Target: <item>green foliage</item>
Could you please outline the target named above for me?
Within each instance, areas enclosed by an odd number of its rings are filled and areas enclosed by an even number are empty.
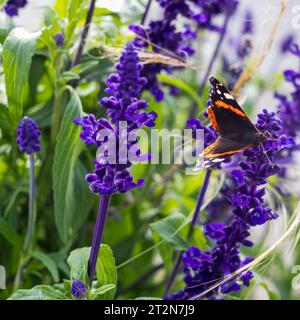
[[[107,245],[102,244],[101,247],[99,256],[97,262],[96,268],[97,284],[99,288],[97,293],[97,288],[95,293],[103,299],[114,299],[115,290],[117,283],[117,272],[115,262],[111,248]],[[103,288],[110,288],[103,292]]]
[[[75,173],[75,167],[78,156],[80,142],[79,138],[80,128],[75,126],[73,123],[74,117],[82,115],[82,109],[81,102],[77,94],[74,90],[70,89],[70,100],[65,109],[59,133],[57,137],[57,141],[54,154],[53,173],[54,208],[56,223],[59,234],[63,242],[67,242],[69,237],[74,231],[72,230],[73,222],[76,218],[74,216],[77,200],[81,200],[84,194],[80,194],[80,199],[75,197],[75,190],[76,186],[74,177]]]
[[[75,279],[83,281],[84,283],[88,283],[87,273],[88,267],[88,262],[90,253],[90,249],[91,248],[87,247],[86,248],[82,248],[73,250],[68,258],[68,263],[70,267],[70,276],[71,280],[75,280]]]
[[[15,125],[22,115],[23,111],[23,107],[26,85],[28,80],[30,68],[35,46],[38,38],[41,32],[31,33],[22,28],[15,28],[8,35],[3,45],[3,52],[2,56],[3,62],[3,67],[5,78],[6,92],[9,106],[10,114]]]
[[[209,249],[213,243],[204,236],[202,225],[197,225],[190,234],[190,223],[199,190],[203,182],[204,173],[194,176],[185,175],[183,167],[168,165],[135,164],[130,169],[135,179],[144,178],[144,188],[133,190],[125,194],[115,195],[111,199],[103,241],[96,267],[96,275],[91,289],[88,284],[88,263],[99,197],[92,194],[85,179],[85,175],[93,170],[96,151],[94,147],[84,145],[79,136],[81,129],[73,123],[74,117],[92,113],[97,117],[106,117],[104,108],[99,108],[98,101],[106,95],[104,91],[107,75],[115,71],[113,65],[123,45],[134,36],[128,33],[128,23],[140,23],[145,1],[129,2],[120,14],[96,5],[91,24],[91,29],[78,65],[73,64],[89,6],[89,0],[56,0],[53,6],[43,8],[43,20],[39,32],[30,32],[23,28],[15,27],[13,19],[1,20],[0,33],[0,168],[0,264],[6,267],[7,275],[7,290],[0,290],[0,299],[22,300],[75,299],[69,291],[73,280],[81,280],[86,284],[88,300],[104,299],[160,299],[179,252],[191,246],[196,246],[203,250]],[[196,113],[202,115],[206,105],[208,87],[199,95],[198,68],[190,68],[188,63],[186,69],[177,69],[172,73],[158,75],[158,80],[164,85],[165,99],[158,104],[146,89],[141,97],[149,102],[149,110],[157,113],[156,129],[184,129],[191,109],[196,107]],[[22,116],[31,116],[42,131],[41,150],[36,156],[37,211],[35,231],[31,248],[28,252],[24,252],[23,243],[26,237],[28,218],[28,157],[20,153],[16,144],[16,126]],[[294,276],[290,271],[284,255],[280,251],[270,264],[260,262],[249,288],[231,296],[225,295],[226,299],[246,299],[254,297],[258,286],[270,300],[298,298],[297,292],[290,287]],[[289,179],[274,176],[269,181],[269,204],[279,210],[284,222],[291,222],[291,215],[299,200],[291,191],[287,198],[279,192],[294,189]],[[279,69],[268,81],[260,73],[251,80],[249,95],[245,108],[250,116],[255,116],[258,96],[267,91],[281,91],[283,76]],[[225,172],[214,170],[200,215],[202,221],[218,220],[224,212],[214,212],[216,216],[209,216],[207,207],[219,194],[224,184]],[[257,256],[268,247],[267,240],[260,240],[260,245],[242,252],[246,255]],[[292,257],[295,264],[300,264],[299,233],[293,237],[296,246]],[[195,61],[200,61],[199,67],[206,68],[207,57],[198,49]],[[61,32],[64,37],[64,44],[58,48],[54,37]],[[175,97],[168,94],[170,85],[179,88],[179,93]],[[182,278],[180,274],[173,289],[182,288]],[[214,68],[217,75],[220,71],[217,63]],[[141,146],[146,148],[146,141],[141,140]],[[274,191],[279,183],[282,191]],[[0,9],[6,3],[0,0]]]

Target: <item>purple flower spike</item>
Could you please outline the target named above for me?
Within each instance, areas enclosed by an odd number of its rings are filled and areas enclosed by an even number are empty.
[[[87,292],[85,284],[82,281],[78,280],[74,280],[72,283],[70,290],[71,294],[77,299],[84,299],[86,298],[86,294]]]
[[[17,131],[17,139],[16,141],[19,146],[20,151],[29,155],[36,152],[40,151],[40,142],[39,137],[41,134],[35,121],[28,117],[23,117],[25,118],[22,118],[18,126]]]
[[[26,0],[9,0],[4,7],[6,14],[12,17],[17,16],[18,14],[18,10],[26,6],[27,2]]]
[[[95,271],[96,263],[100,248],[111,195],[115,193],[125,193],[134,188],[142,187],[143,183],[143,178],[135,182],[129,170],[132,164],[131,161],[136,160],[143,161],[149,159],[150,155],[142,155],[138,145],[137,130],[144,126],[149,127],[153,127],[157,116],[155,112],[147,112],[148,103],[140,98],[141,91],[147,82],[146,78],[141,75],[142,66],[139,62],[139,57],[133,42],[128,42],[121,55],[118,62],[115,66],[117,72],[112,74],[107,78],[106,83],[107,87],[105,91],[109,96],[101,99],[100,104],[105,110],[109,119],[102,118],[98,119],[91,114],[82,118],[76,117],[74,123],[82,127],[81,138],[87,144],[95,145],[98,149],[98,153],[96,159],[94,160],[95,166],[94,172],[86,175],[86,179],[92,192],[100,196],[100,202],[98,214],[94,232],[88,270],[89,282],[89,286],[92,287]],[[122,127],[126,124],[126,130]]]
[[[253,243],[248,239],[251,227],[261,225],[278,217],[265,203],[265,190],[264,185],[269,177],[279,173],[276,161],[282,149],[294,147],[293,139],[283,133],[283,125],[274,112],[264,111],[258,115],[257,127],[260,131],[268,133],[271,139],[264,142],[264,151],[259,147],[246,150],[243,154],[246,160],[240,162],[240,169],[236,169],[231,172],[231,183],[223,188],[221,195],[228,198],[231,205],[231,218],[229,223],[215,222],[206,224],[204,228],[204,234],[214,240],[214,244],[210,250],[205,251],[192,247],[185,251],[182,259],[184,266],[183,270],[186,287],[165,299],[192,299],[197,298],[218,299],[220,294],[226,294],[240,290],[241,285],[248,286],[254,274],[249,270],[245,270],[241,275],[234,277],[217,287],[213,288],[216,283],[251,262],[252,258],[248,257],[242,260],[240,254],[240,246],[250,247]],[[195,129],[201,127],[201,122],[192,119],[187,122],[190,127]],[[224,209],[225,205],[221,207],[217,204],[215,210]]]
[[[148,80],[140,75],[142,69],[136,49],[133,43],[129,41],[116,66],[117,72],[110,75],[106,81],[107,87],[105,91],[111,96],[100,99],[100,105],[105,108],[110,120],[103,118],[97,120],[92,114],[82,118],[74,118],[74,124],[82,126],[82,132],[80,136],[87,144],[92,144],[98,147],[104,147],[104,151],[98,155],[95,161],[95,169],[94,173],[86,175],[86,179],[90,186],[91,191],[100,195],[107,195],[119,192],[124,193],[131,189],[142,186],[143,180],[139,180],[135,183],[132,176],[128,170],[131,165],[129,158],[123,158],[120,153],[122,142],[121,138],[127,140],[130,133],[134,134],[136,130],[144,126],[149,127],[153,127],[157,116],[155,112],[147,112],[144,110],[148,107],[148,103],[144,100],[139,99],[140,93]],[[116,139],[117,146],[115,163],[108,162],[107,157],[110,152],[110,146],[104,146],[106,139],[99,139],[101,130],[103,129]],[[133,150],[139,159],[147,159],[150,157],[139,154],[141,153],[137,146],[137,141],[127,141],[127,145],[128,157]],[[120,122],[126,122],[128,136],[124,137],[121,130]]]

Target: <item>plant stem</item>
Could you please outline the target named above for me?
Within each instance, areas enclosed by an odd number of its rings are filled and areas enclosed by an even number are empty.
[[[200,96],[202,95],[204,90],[207,79],[211,72],[214,64],[217,57],[222,44],[226,33],[230,16],[230,13],[227,13],[225,16],[222,28],[215,48],[204,75],[199,87],[198,92]],[[193,104],[190,114],[190,118],[194,118],[197,108],[197,104]]]
[[[56,140],[57,134],[58,134],[60,121],[62,109],[61,111],[61,105],[62,93],[60,89],[57,89],[55,96],[54,104],[52,117],[51,134],[51,142],[54,144]]]
[[[28,225],[27,232],[25,240],[24,249],[25,255],[27,255],[30,250],[32,242],[34,231],[35,220],[36,212],[35,214],[36,208],[36,201],[35,197],[36,193],[35,188],[35,171],[34,164],[35,166],[34,154],[31,154],[29,158],[30,162],[30,169],[29,190],[29,208],[28,221]]]
[[[91,22],[94,12],[96,0],[91,0],[90,3],[85,23],[81,36],[79,46],[74,59],[71,64],[71,68],[72,68],[77,65],[80,61],[82,55],[83,49],[85,45]]]
[[[189,240],[192,234],[194,227],[197,225],[203,202],[209,183],[211,175],[211,170],[207,169],[203,184],[199,192],[196,206],[191,223],[190,225],[187,239]],[[181,251],[178,255],[177,257],[177,261],[171,274],[167,282],[167,284],[164,295],[168,295],[168,294],[172,288],[175,279],[179,271],[181,264],[182,258],[184,251]]]
[[[108,209],[109,204],[111,196],[112,195],[102,195],[100,199],[98,214],[95,227],[94,230],[92,243],[90,256],[89,261],[88,269],[89,283],[90,289],[92,286],[93,280],[94,278],[96,265],[98,257],[100,250],[102,240],[103,232],[105,225]]]
[[[146,20],[147,16],[148,15],[152,0],[148,0],[148,2],[144,13],[141,21],[141,24],[144,25]]]

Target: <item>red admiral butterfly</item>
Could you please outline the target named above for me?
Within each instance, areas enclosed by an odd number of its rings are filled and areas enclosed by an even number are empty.
[[[211,85],[209,97],[210,99],[210,105],[208,109],[208,116],[213,127],[219,136],[216,141],[205,149],[201,156],[204,157],[204,162],[203,166],[207,168],[218,163],[231,156],[248,148],[259,145],[266,139],[265,134],[258,131],[247,116],[238,103],[225,87],[225,86],[212,76],[209,79]]]

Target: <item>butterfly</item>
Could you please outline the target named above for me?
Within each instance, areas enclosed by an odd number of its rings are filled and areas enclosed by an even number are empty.
[[[200,156],[200,159],[204,158],[204,162],[200,163],[202,167],[207,168],[221,162],[227,158],[248,148],[261,145],[263,141],[267,139],[266,135],[263,133],[258,131],[237,102],[224,85],[212,76],[210,76],[210,90],[209,97],[210,101],[208,109],[208,116],[214,129],[218,133],[218,137],[215,142],[207,147]],[[198,163],[196,167],[200,167]]]

